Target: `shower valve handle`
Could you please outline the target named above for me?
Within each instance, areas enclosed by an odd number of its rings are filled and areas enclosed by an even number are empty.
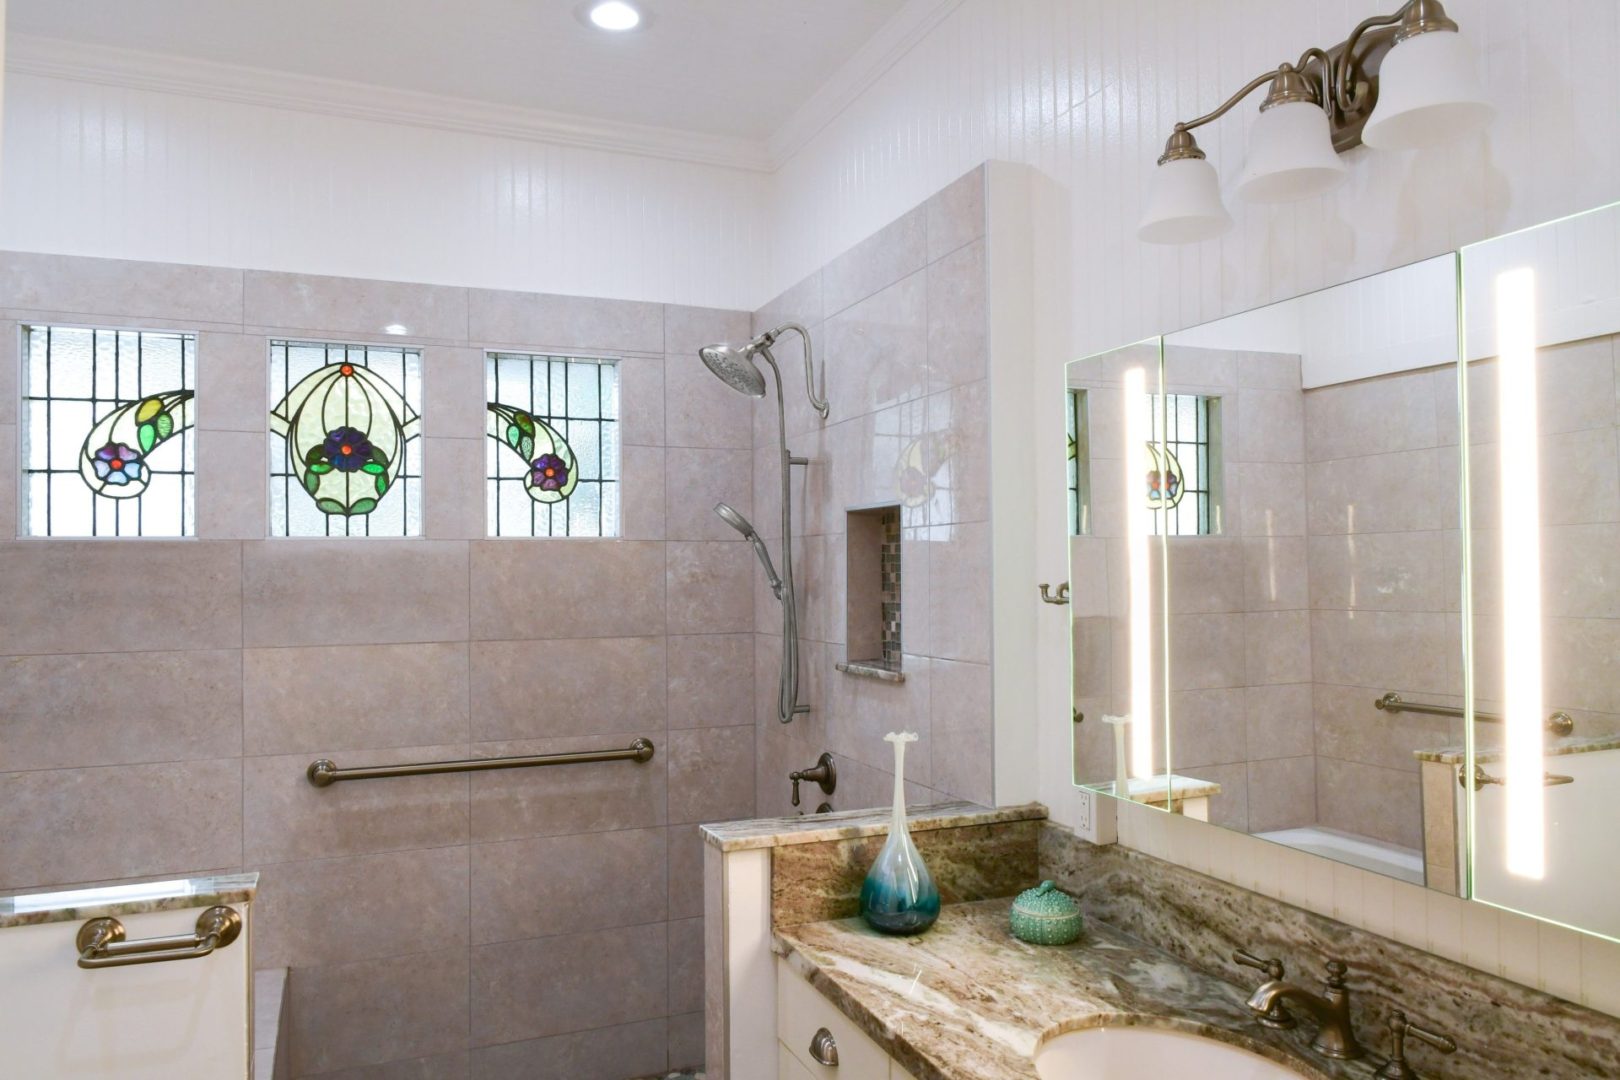
[[[792,783],[791,804],[796,807],[800,805],[800,792],[799,787],[801,780],[817,783],[824,794],[833,794],[836,789],[837,778],[835,761],[829,752],[822,752],[815,767],[789,772],[789,778]]]

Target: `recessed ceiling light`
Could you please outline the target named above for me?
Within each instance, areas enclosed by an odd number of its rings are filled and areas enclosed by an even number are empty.
[[[404,335],[408,333],[408,328],[402,324],[394,323],[384,327],[384,333],[391,335]]]
[[[604,0],[592,6],[589,12],[589,18],[594,25],[602,29],[615,32],[631,30],[641,23],[641,14],[635,7],[623,0]]]

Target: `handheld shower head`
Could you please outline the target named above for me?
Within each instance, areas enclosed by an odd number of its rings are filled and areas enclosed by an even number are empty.
[[[711,372],[733,389],[749,397],[764,398],[767,389],[764,376],[752,359],[756,347],[754,343],[739,348],[728,344],[707,345],[699,350],[700,357]]]
[[[775,595],[781,599],[783,584],[776,571],[765,545],[755,529],[747,519],[727,503],[721,502],[714,507],[714,512],[724,521],[750,542],[762,566]]]

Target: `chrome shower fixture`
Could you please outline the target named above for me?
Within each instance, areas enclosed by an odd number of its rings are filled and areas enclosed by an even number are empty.
[[[807,464],[807,459],[793,456],[786,445],[784,389],[781,372],[770,349],[783,333],[791,330],[803,339],[806,390],[810,403],[823,420],[830,414],[827,400],[817,391],[811,339],[807,330],[797,323],[785,323],[740,346],[721,342],[698,349],[701,360],[717,378],[736,391],[750,397],[765,398],[768,386],[757,360],[763,359],[775,379],[782,486],[781,503],[782,521],[781,572],[778,576],[765,544],[749,521],[726,503],[716,504],[715,513],[751,543],[783,612],[783,652],[779,683],[778,720],[787,724],[797,715],[809,712],[809,706],[799,704],[799,646],[792,558],[791,467]],[[821,381],[824,394],[826,377],[823,369]]]

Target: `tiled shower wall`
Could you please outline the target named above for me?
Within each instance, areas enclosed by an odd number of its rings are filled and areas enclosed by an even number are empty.
[[[297,1075],[460,1076],[620,1080],[702,1060],[702,892],[698,822],[750,816],[755,804],[750,550],[706,511],[719,498],[750,512],[752,432],[749,404],[706,375],[693,354],[701,341],[747,336],[747,313],[482,290],[67,257],[0,254],[0,273],[0,661],[0,891],[243,868],[263,874],[254,945],[257,966],[291,966],[291,1035]],[[198,538],[187,540],[9,540],[16,535],[17,327],[23,321],[178,329],[198,333]],[[266,540],[267,340],[270,336],[418,344],[424,349],[425,535],[416,539]],[[483,347],[622,357],[624,540],[485,540]],[[303,771],[318,756],[353,765],[622,746],[640,734],[658,745],[654,761],[356,782],[316,790]],[[381,337],[389,322],[409,326],[410,337]]]
[[[794,469],[792,503],[796,580],[800,589],[801,697],[812,711],[783,726],[774,716],[782,631],[780,608],[760,573],[753,572],[760,814],[790,813],[788,772],[813,765],[824,749],[834,753],[839,787],[827,800],[838,810],[885,804],[893,794],[893,749],[883,734],[904,728],[922,735],[906,754],[907,797],[916,804],[958,798],[990,804],[992,797],[989,595],[990,591],[985,169],[979,167],[822,268],[754,314],[755,333],[794,320],[809,329],[825,371],[831,414],[824,422],[809,407],[803,385],[803,353],[791,335],[775,350],[786,386],[788,446],[810,464]],[[902,685],[834,670],[845,657],[846,511],[881,504],[901,507]],[[769,397],[756,406],[753,427],[754,523],[774,545],[782,533],[775,401]],[[812,811],[823,796],[811,785],[799,810]]]

